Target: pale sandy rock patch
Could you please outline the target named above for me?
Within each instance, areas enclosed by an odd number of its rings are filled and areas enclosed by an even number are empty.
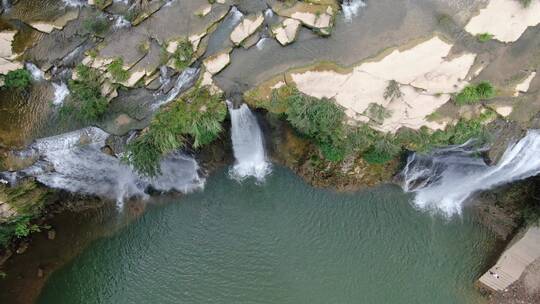
[[[449,93],[455,93],[468,84],[464,80],[474,62],[476,56],[472,54],[463,54],[450,60],[446,59],[452,46],[436,36],[405,51],[396,50],[376,61],[362,63],[343,74],[332,69],[320,70],[316,69],[300,72],[293,72],[289,75],[298,89],[305,94],[319,98],[334,98],[336,103],[344,107],[348,116],[353,119],[358,119],[367,109],[371,103],[381,105],[391,112],[391,116],[375,127],[383,131],[394,132],[403,126],[415,129],[425,126],[434,129],[440,129],[445,127],[445,123],[430,122],[425,118],[451,99]],[[391,80],[398,81],[402,96],[398,98],[384,98],[385,92]]]
[[[238,45],[248,37],[254,33],[262,24],[264,20],[264,17],[262,13],[258,13],[258,14],[251,16],[246,17],[235,27],[230,36],[231,41],[236,45]]]
[[[513,109],[513,107],[511,106],[496,106],[495,109],[496,112],[500,115],[504,117],[506,117],[510,115]]]
[[[290,18],[286,18],[280,25],[273,28],[272,32],[279,43],[284,46],[293,42],[296,38],[296,36],[300,27],[300,21]]]
[[[227,66],[230,62],[230,56],[228,51],[222,53],[220,53],[213,56],[209,57],[203,61],[203,63],[207,71],[213,75],[217,74],[218,73]]]
[[[55,20],[51,22],[43,22],[45,21],[34,22],[30,23],[30,26],[39,31],[47,33],[51,33],[54,29],[62,30],[68,22],[77,18],[79,14],[79,10],[69,10],[67,13],[61,16]]]
[[[532,81],[536,75],[536,72],[531,72],[524,80],[516,85],[515,90],[514,96],[519,96],[520,93],[526,93],[529,89],[530,85]]]
[[[486,8],[482,9],[479,14],[471,19],[465,28],[468,32],[474,35],[484,33],[489,33],[493,35],[495,39],[504,42],[512,42],[517,40],[529,26],[534,26],[540,23],[540,1],[533,0],[528,7],[523,7],[519,0],[491,0]]]

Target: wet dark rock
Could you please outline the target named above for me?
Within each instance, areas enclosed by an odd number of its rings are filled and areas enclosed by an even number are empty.
[[[510,122],[502,120],[498,120],[491,124],[488,130],[490,134],[494,140],[487,154],[487,162],[490,164],[496,164],[500,159],[506,150],[508,146],[515,143],[525,135],[525,130],[515,122]]]

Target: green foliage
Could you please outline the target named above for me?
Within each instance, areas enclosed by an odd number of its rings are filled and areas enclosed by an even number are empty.
[[[101,89],[99,75],[97,71],[81,64],[76,67],[76,72],[78,76],[77,80],[72,80],[68,83],[72,98],[72,103],[66,103],[61,109],[61,115],[73,114],[80,120],[87,122],[91,122],[99,120],[106,111],[108,104],[106,98],[101,95]]]
[[[175,102],[169,107],[161,111],[156,115],[147,131],[128,145],[128,156],[125,160],[143,175],[154,176],[160,172],[159,163],[161,157],[185,146],[187,137],[192,138],[193,148],[199,148],[214,141],[222,130],[222,123],[226,116],[227,111],[221,95],[212,95],[206,87],[196,87],[193,91]]]
[[[31,76],[30,72],[25,69],[18,69],[16,70],[10,71],[5,75],[4,79],[5,87],[9,89],[22,89],[26,88],[30,85],[31,81]]]
[[[88,32],[97,35],[101,35],[105,33],[109,27],[109,24],[104,16],[94,16],[87,19],[85,19],[82,24],[84,29]]]
[[[374,103],[370,103],[367,108],[365,112],[365,115],[369,117],[371,120],[377,124],[381,125],[384,121],[384,119],[389,118],[392,113],[389,109],[388,111],[384,106]]]
[[[193,58],[193,48],[192,44],[188,41],[187,40],[183,40],[181,41],[180,41],[176,50],[173,55],[172,55],[175,67],[179,70],[182,70],[186,68],[190,65]]]
[[[489,41],[493,39],[494,35],[489,33],[481,33],[476,35],[477,40],[482,43]]]
[[[286,111],[287,119],[297,130],[311,138],[317,143],[326,159],[333,161],[340,161],[346,156],[346,147],[344,139],[346,135],[343,123],[344,117],[344,112],[332,101],[325,98],[319,99],[302,94],[297,91],[286,99],[288,106]]]
[[[14,237],[19,238],[23,238],[28,236],[33,233],[41,231],[41,227],[38,225],[30,223],[32,216],[28,215],[19,216],[7,222],[0,225],[0,248],[5,247],[10,241]]]
[[[398,82],[394,80],[390,80],[387,87],[386,88],[383,96],[385,100],[392,100],[401,98],[403,95],[400,89],[400,86]]]
[[[528,7],[529,7],[532,2],[532,0],[519,0],[523,7],[527,8]]]
[[[401,148],[398,144],[394,139],[392,135],[387,134],[379,137],[367,151],[363,155],[364,160],[371,164],[383,164],[391,160],[397,156],[401,152]]]
[[[122,82],[126,81],[129,77],[129,74],[127,70],[124,70],[123,65],[123,60],[122,58],[118,58],[113,61],[107,66],[107,70],[111,75],[114,79],[115,81]]]
[[[473,104],[479,101],[492,98],[496,95],[494,87],[488,81],[483,81],[476,85],[470,85],[464,88],[461,92],[457,94],[455,98],[455,102],[459,105]]]

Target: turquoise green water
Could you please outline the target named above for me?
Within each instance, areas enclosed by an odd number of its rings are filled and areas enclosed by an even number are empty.
[[[366,303],[476,303],[481,299],[471,285],[484,267],[486,249],[493,245],[493,236],[473,222],[466,212],[462,218],[449,220],[414,209],[409,203],[410,197],[394,186],[384,186],[353,194],[339,194],[310,187],[286,169],[276,168],[262,186],[247,182],[240,184],[229,179],[225,171],[210,177],[204,191],[176,199],[162,198],[151,205],[143,216],[111,237],[96,241],[72,262],[52,275],[40,296],[39,303],[293,303],[327,304]]]

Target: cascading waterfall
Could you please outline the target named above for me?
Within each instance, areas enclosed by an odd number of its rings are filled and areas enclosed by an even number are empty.
[[[80,7],[88,5],[88,0],[63,0],[64,4],[69,7]]]
[[[40,81],[44,79],[44,75],[43,71],[38,68],[35,64],[29,62],[25,64],[25,68],[31,73],[32,77],[35,81]]]
[[[429,155],[411,154],[402,173],[404,191],[415,193],[414,204],[421,208],[439,210],[448,215],[460,214],[464,202],[476,192],[489,189],[504,184],[534,176],[540,173],[540,130],[529,130],[526,136],[515,144],[508,147],[496,166],[488,166],[482,159],[473,156],[479,151],[470,149],[467,145],[456,146],[438,150]]]
[[[1,5],[2,3],[2,6],[5,11],[9,11],[11,7],[10,1],[8,0],[2,0]]]
[[[69,94],[70,93],[68,88],[65,82],[61,81],[63,82],[58,83],[58,84],[53,82],[52,84],[54,89],[54,95],[53,104],[56,105],[61,105],[65,99]]]
[[[131,25],[131,24],[124,16],[115,14],[114,16],[113,14],[114,21],[113,28],[116,29],[124,28],[132,26]]]
[[[179,152],[171,154],[164,158],[161,163],[161,174],[155,178],[142,177],[118,159],[101,151],[109,134],[96,127],[89,127],[80,130],[38,140],[24,153],[30,157],[38,156],[39,160],[34,165],[14,173],[3,172],[0,176],[5,180],[13,181],[20,177],[33,176],[41,183],[52,188],[62,189],[71,192],[98,196],[118,201],[120,208],[125,199],[133,197],[147,198],[146,189],[151,188],[160,191],[177,191],[185,193],[204,187],[204,179],[199,176],[197,162],[191,157]]]
[[[151,105],[152,110],[156,110],[163,105],[171,102],[175,98],[183,91],[190,87],[196,80],[199,73],[199,68],[186,68],[177,78],[173,88],[164,96]],[[165,84],[161,85],[164,86]]]
[[[357,16],[361,8],[365,7],[366,5],[364,1],[360,0],[349,0],[351,1],[344,0],[341,6],[345,20],[349,22],[353,19],[352,18]]]
[[[267,161],[263,143],[262,133],[255,117],[246,104],[242,104],[238,109],[234,109],[233,104],[227,101],[231,120],[231,128],[233,148],[235,159],[235,163],[230,172],[231,176],[236,179],[242,180],[248,177],[254,177],[259,181],[263,181],[265,177],[270,171],[270,163]]]

